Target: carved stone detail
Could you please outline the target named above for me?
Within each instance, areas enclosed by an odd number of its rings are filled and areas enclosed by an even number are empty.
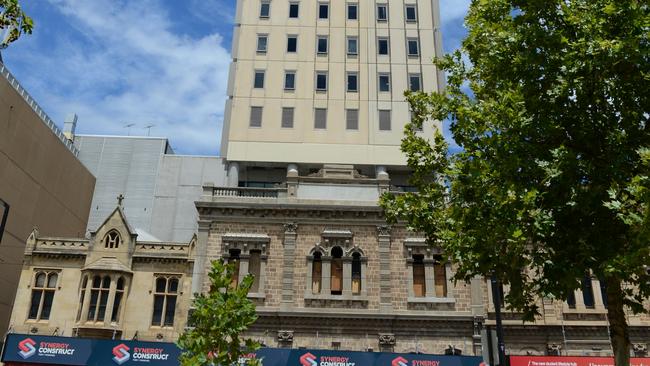
[[[294,222],[290,222],[283,225],[284,227],[285,233],[289,233],[294,234],[297,232],[298,224]]]
[[[558,356],[561,354],[562,346],[561,344],[555,343],[548,343],[546,347],[547,353],[549,355],[554,356]]]
[[[636,357],[646,357],[648,352],[648,348],[647,344],[638,343],[634,343],[636,344],[633,344],[633,350]]]
[[[290,330],[279,330],[277,333],[277,338],[278,342],[285,343],[292,343],[294,338],[294,331]]]
[[[378,235],[383,236],[390,236],[392,228],[390,225],[378,225],[377,227]]]
[[[379,345],[382,346],[394,346],[396,343],[396,338],[394,334],[390,333],[381,333],[378,335]]]
[[[483,316],[474,316],[473,321],[473,327],[474,335],[476,336],[480,336],[482,331],[484,322],[485,320]]]

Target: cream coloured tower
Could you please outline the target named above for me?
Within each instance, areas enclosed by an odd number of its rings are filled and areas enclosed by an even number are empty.
[[[438,0],[332,0],[328,1],[302,0],[238,0],[237,5],[230,75],[223,133],[222,154],[230,163],[230,184],[235,185],[244,181],[260,181],[249,171],[251,167],[286,168],[289,163],[297,164],[301,170],[314,169],[326,164],[352,164],[364,174],[372,175],[386,171],[404,171],[405,159],[399,148],[404,126],[409,119],[409,108],[403,94],[406,89],[433,91],[443,87],[443,76],[432,63],[433,57],[441,54],[441,48]],[[436,128],[437,124],[424,127],[428,129]]]

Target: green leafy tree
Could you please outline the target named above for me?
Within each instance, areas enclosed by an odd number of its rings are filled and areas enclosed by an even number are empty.
[[[9,31],[5,39],[1,40],[0,48],[6,48],[11,43],[19,38],[21,34],[31,34],[33,27],[33,20],[23,12],[17,0],[0,0],[0,29]]]
[[[177,344],[183,351],[180,360],[182,366],[195,366],[230,365],[237,364],[242,356],[259,349],[260,344],[252,339],[242,339],[240,334],[256,321],[257,317],[254,304],[246,297],[253,283],[254,277],[249,274],[236,286],[232,286],[236,268],[231,264],[225,264],[220,261],[213,261],[209,276],[211,283],[210,291],[206,294],[197,295],[193,303],[194,310],[190,317],[189,323],[193,326],[180,336]],[[258,365],[259,361],[255,359],[249,359],[247,365]]]
[[[648,311],[650,248],[648,237],[648,168],[650,85],[650,6],[646,0],[473,0],[465,20],[469,32],[460,50],[434,62],[448,73],[448,89],[439,93],[406,93],[415,116],[406,129],[402,147],[414,172],[412,181],[420,192],[385,196],[381,200],[391,220],[405,220],[409,226],[426,234],[430,241],[438,243],[457,267],[456,280],[469,281],[473,276],[495,274],[502,283],[511,285],[505,301],[510,309],[523,312],[525,320],[532,320],[537,313],[540,296],[565,300],[587,274],[599,278],[606,286],[608,313],[616,365],[629,365],[630,342],[625,307],[636,313]],[[412,131],[431,119],[449,121],[454,140],[463,148],[458,154],[447,154],[443,137],[436,133],[434,145]]]

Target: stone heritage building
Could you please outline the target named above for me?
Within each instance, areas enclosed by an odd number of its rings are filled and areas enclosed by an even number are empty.
[[[194,259],[195,239],[187,243],[153,242],[138,240],[138,236],[127,220],[122,209],[119,205],[88,238],[66,238],[42,236],[36,228],[27,239],[22,272],[12,315],[10,332],[38,335],[49,335],[112,339],[138,339],[164,341],[174,341],[185,328],[190,304],[192,275]]]

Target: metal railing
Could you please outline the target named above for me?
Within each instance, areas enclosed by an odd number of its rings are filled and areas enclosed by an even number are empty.
[[[75,156],[78,156],[79,151],[70,140],[66,138],[62,132],[29,93],[24,89],[13,75],[4,64],[0,63],[0,72],[11,85],[33,110],[39,117],[61,141]]]
[[[271,199],[278,198],[281,191],[286,191],[286,188],[259,188],[237,187],[213,187],[213,197],[238,197],[261,198],[269,198]]]

